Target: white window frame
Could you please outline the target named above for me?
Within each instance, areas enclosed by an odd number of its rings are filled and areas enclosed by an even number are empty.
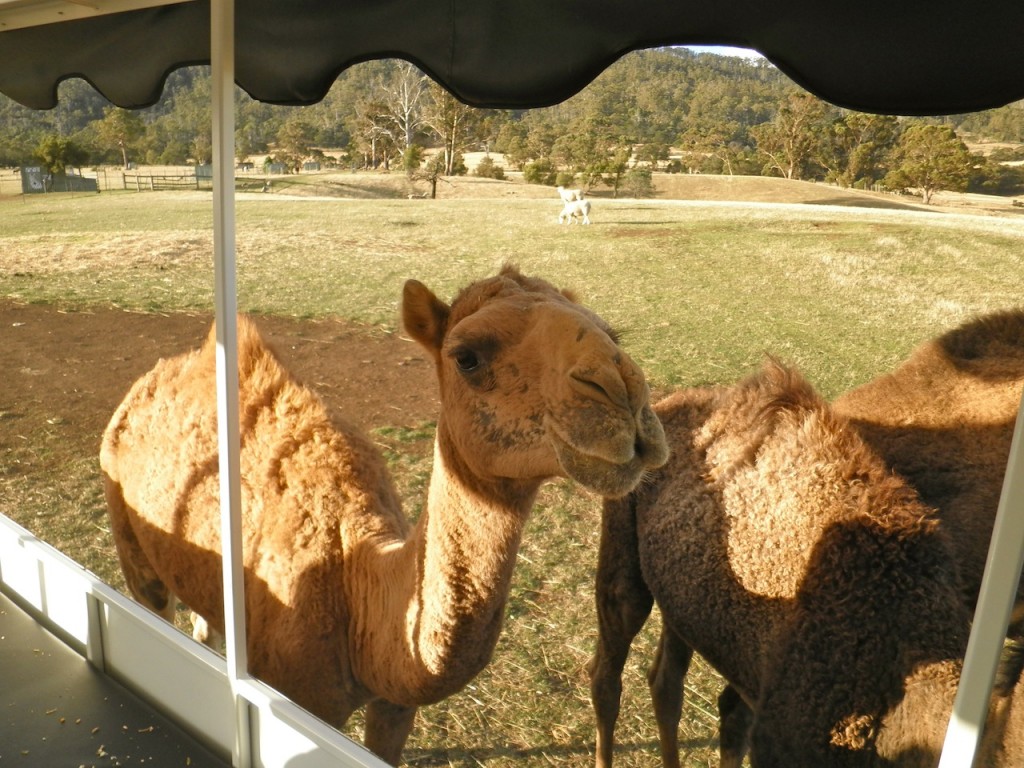
[[[266,761],[263,737],[275,729],[297,727],[320,748],[338,749],[343,765],[383,766],[369,751],[351,752],[355,745],[247,675],[239,504],[239,439],[237,357],[234,179],[234,0],[211,0],[211,49],[214,146],[215,313],[217,328],[217,384],[224,583],[227,654],[225,670],[235,708],[232,759],[237,768],[283,764],[283,760]],[[986,720],[990,695],[1024,560],[1024,398],[1016,424],[986,566],[959,687],[939,768],[960,768],[972,765]],[[179,0],[0,0],[0,32],[17,28],[174,3]],[[134,604],[118,605],[108,595],[102,602],[103,625],[109,627],[115,614],[139,612]],[[158,638],[167,639],[163,628],[147,619],[143,622]],[[94,584],[88,593],[99,594]]]

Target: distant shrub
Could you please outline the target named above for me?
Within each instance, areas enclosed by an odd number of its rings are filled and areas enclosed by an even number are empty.
[[[423,147],[415,144],[410,144],[405,150],[402,155],[402,165],[407,174],[411,174],[420,168],[422,164],[424,156],[424,152]]]
[[[437,175],[465,176],[468,172],[462,153],[456,154],[453,160],[450,173],[446,172],[445,165],[445,156],[443,152],[437,152],[432,158],[427,161],[426,166],[428,172]]]
[[[505,179],[504,169],[500,166],[496,164],[490,156],[485,156],[478,164],[474,174],[480,177],[501,180]]]
[[[557,174],[553,164],[549,159],[541,159],[531,163],[526,164],[523,169],[523,175],[524,179],[527,183],[547,185],[548,186],[556,186],[556,178]]]
[[[652,180],[652,174],[650,168],[643,168],[635,167],[626,172],[622,180],[620,190],[625,196],[640,198],[653,197],[655,192]]]
[[[987,162],[976,166],[972,171],[968,186],[967,191],[977,193],[1008,196],[1017,195],[1024,193],[1024,168],[1012,166],[1007,166],[991,162]]]
[[[567,171],[559,171],[556,176],[555,182],[556,186],[561,186],[569,188],[573,187],[575,183],[575,174]]]
[[[452,164],[452,176],[464,176],[468,174],[468,168],[465,162],[464,156],[461,153],[457,153]]]
[[[994,149],[988,157],[991,162],[1012,162],[1024,160],[1024,147],[1019,146],[1017,147],[1002,147]]]

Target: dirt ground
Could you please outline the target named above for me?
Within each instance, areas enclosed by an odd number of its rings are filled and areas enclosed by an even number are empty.
[[[158,315],[107,309],[67,312],[51,306],[18,304],[0,298],[0,351],[5,371],[0,389],[0,461],[21,441],[32,440],[33,435],[59,430],[63,449],[70,455],[97,453],[101,432],[132,382],[160,359],[199,346],[208,331],[212,317],[186,314]],[[366,430],[385,425],[416,424],[436,418],[437,400],[433,365],[415,342],[403,337],[331,320],[304,321],[277,317],[256,318],[259,327],[288,369],[318,392],[331,409]],[[3,473],[17,471],[8,465]]]

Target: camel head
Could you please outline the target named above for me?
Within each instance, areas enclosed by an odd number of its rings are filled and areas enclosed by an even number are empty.
[[[403,322],[408,333],[433,354],[438,374],[442,409],[438,426],[439,446],[447,440],[467,468],[480,479],[539,481],[555,476],[566,476],[609,498],[624,495],[634,488],[646,471],[664,465],[669,453],[661,425],[649,406],[649,390],[642,372],[619,346],[613,331],[602,319],[544,280],[524,276],[515,267],[506,265],[497,276],[477,282],[462,290],[449,307],[418,281],[409,280],[403,290]]]

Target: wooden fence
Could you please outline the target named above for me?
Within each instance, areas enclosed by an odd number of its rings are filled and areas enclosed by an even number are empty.
[[[123,189],[139,191],[193,190],[212,188],[212,179],[191,174],[168,175],[136,174],[124,173],[123,178]]]

